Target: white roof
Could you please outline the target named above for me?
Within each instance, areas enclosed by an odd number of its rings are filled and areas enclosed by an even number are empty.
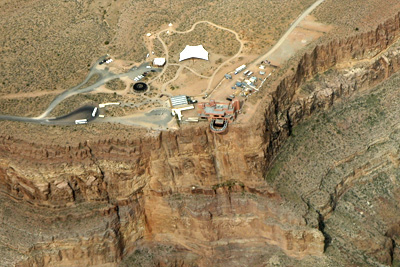
[[[191,46],[187,45],[184,50],[180,53],[180,57],[179,61],[181,61],[192,58],[197,58],[201,59],[208,60],[208,53],[204,48],[202,45],[195,46]]]
[[[172,108],[173,107],[179,106],[182,105],[187,105],[188,103],[187,97],[184,95],[180,95],[178,96],[174,96],[170,98]]]
[[[166,60],[165,58],[154,58],[153,63],[155,65],[159,66],[163,66],[165,64]]]

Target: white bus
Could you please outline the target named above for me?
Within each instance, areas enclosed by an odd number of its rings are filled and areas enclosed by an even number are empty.
[[[246,68],[246,65],[241,65],[240,67],[236,68],[234,74],[235,72],[235,75],[242,71]]]
[[[87,119],[82,119],[80,120],[75,120],[75,124],[87,124]]]
[[[98,109],[96,106],[93,110],[92,115],[92,117],[95,117]]]
[[[247,70],[242,74],[246,75],[251,71]]]

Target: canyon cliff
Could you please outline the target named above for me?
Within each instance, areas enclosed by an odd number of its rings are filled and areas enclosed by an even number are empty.
[[[295,70],[288,72],[276,88],[262,88],[265,96],[252,125],[230,125],[227,134],[219,135],[211,133],[206,125],[184,127],[177,131],[161,132],[155,136],[88,141],[83,137],[79,145],[51,144],[38,144],[11,136],[0,136],[1,240],[1,252],[4,266],[100,266],[135,265],[138,261],[159,266],[173,266],[238,265],[263,266],[274,262],[272,255],[281,254],[294,264],[304,259],[305,264],[335,263],[335,259],[325,254],[329,238],[324,231],[324,221],[334,207],[329,201],[318,204],[319,212],[310,212],[306,203],[287,192],[281,192],[264,178],[271,174],[270,167],[281,147],[292,133],[293,128],[316,111],[330,108],[337,100],[351,96],[354,92],[372,87],[385,80],[400,68],[400,56],[395,49],[389,50],[400,35],[400,14],[380,25],[376,30],[319,45],[301,58]],[[340,82],[308,94],[303,94],[300,87],[318,74],[352,61],[365,63],[363,68],[351,72],[351,66],[342,67],[350,70],[341,74],[343,78]],[[371,254],[382,264],[393,263],[393,240],[384,237]],[[390,232],[397,232],[395,226]]]

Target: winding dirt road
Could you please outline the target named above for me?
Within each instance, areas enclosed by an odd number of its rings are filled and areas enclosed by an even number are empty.
[[[218,72],[226,63],[240,55],[242,51],[244,46],[244,42],[240,38],[237,32],[222,26],[216,24],[209,21],[199,21],[194,23],[190,29],[185,31],[178,31],[169,29],[165,29],[161,31],[156,34],[157,38],[161,43],[164,49],[167,63],[161,73],[160,76],[164,73],[168,66],[176,65],[183,66],[175,63],[173,64],[168,63],[169,61],[169,52],[168,47],[159,35],[163,33],[169,31],[179,34],[185,34],[190,32],[194,30],[198,24],[205,23],[217,28],[223,30],[233,33],[240,45],[240,47],[237,53],[219,65],[217,69],[213,73],[211,76],[206,76],[199,74],[192,69],[188,67],[184,66],[183,67],[189,70],[199,77],[206,78],[210,79],[207,88],[206,92],[208,92],[211,86],[215,76]],[[177,79],[177,74],[183,70],[180,68],[177,72],[173,79],[168,81],[162,85],[162,91],[164,94],[165,87],[172,82]],[[157,78],[153,78],[150,82],[154,81]]]
[[[208,21],[199,21],[194,23],[190,29],[185,31],[178,31],[169,29],[165,29],[161,31],[156,34],[157,38],[161,43],[164,49],[167,61],[165,66],[160,75],[160,76],[164,73],[166,68],[170,65],[176,65],[181,66],[183,65],[177,64],[169,64],[169,52],[168,47],[159,35],[163,33],[169,31],[179,34],[185,34],[190,32],[194,30],[198,24],[206,23],[219,29],[227,31],[233,33],[240,44],[240,47],[237,53],[219,65],[217,69],[213,73],[211,76],[200,75],[193,70],[185,66],[184,67],[188,69],[198,76],[204,78],[210,79],[205,93],[209,95],[221,84],[221,82],[217,85],[211,90],[212,85],[215,77],[222,67],[227,63],[240,55],[243,49],[244,43],[240,38],[238,33],[235,31]],[[273,54],[283,43],[298,25],[307,16],[318,6],[326,0],[318,0],[308,8],[294,21],[286,32],[282,36],[278,41],[266,54],[262,55],[255,60],[251,65],[255,65],[257,62],[265,60]],[[168,81],[162,85],[162,92],[165,93],[165,87],[172,82],[175,81],[182,70],[182,68],[179,68],[174,78]],[[157,77],[150,81],[150,82],[154,81]]]
[[[318,0],[313,4],[298,17],[284,34],[278,41],[267,53],[260,57],[256,60],[257,62],[261,60],[261,61],[266,59],[278,49],[293,31],[304,18],[310,14],[313,10],[323,2],[326,0]]]
[[[206,93],[210,93],[209,91],[216,75],[224,65],[241,54],[245,43],[239,38],[239,34],[232,30],[208,21],[199,21],[194,23],[190,29],[186,31],[173,31],[170,29],[164,29],[156,34],[157,38],[161,43],[164,49],[167,61],[166,65],[162,70],[159,76],[156,77],[149,82],[150,83],[159,78],[165,71],[169,65],[176,65],[180,66],[173,79],[170,80],[163,84],[162,91],[164,91],[166,86],[178,78],[183,69],[185,68],[192,72],[199,77],[210,79],[207,88]],[[206,76],[199,74],[189,67],[178,64],[169,64],[169,51],[167,46],[160,36],[160,34],[171,30],[173,32],[179,34],[184,34],[193,31],[200,23],[206,23],[219,29],[233,33],[240,44],[240,47],[237,53],[219,65],[219,67],[215,70],[211,76]],[[60,102],[69,97],[76,94],[89,92],[94,90],[101,85],[112,79],[124,76],[133,76],[140,71],[136,69],[132,69],[126,73],[122,74],[112,74],[94,68],[94,65],[90,70],[89,74],[83,82],[76,86],[59,94],[51,103],[47,109],[39,116],[35,118],[8,116],[0,116],[0,120],[9,120],[30,122],[43,123],[49,124],[49,119],[46,118],[50,113]],[[306,10],[294,21],[290,27],[272,48],[265,54],[261,56],[251,64],[254,65],[261,60],[265,60],[275,52],[283,43],[303,19],[308,15],[318,6],[326,0],[318,0]],[[99,74],[100,76],[99,80],[95,82],[95,84],[82,88],[80,87],[88,82],[88,80],[95,74]],[[215,87],[210,91],[214,91],[220,83]],[[144,69],[144,65],[139,67]],[[95,65],[99,64],[99,60]],[[164,120],[159,120],[164,123]]]

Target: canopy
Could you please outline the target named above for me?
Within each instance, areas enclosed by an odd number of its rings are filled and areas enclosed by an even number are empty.
[[[185,49],[180,53],[180,57],[179,61],[181,61],[192,58],[197,58],[201,59],[208,60],[208,53],[204,48],[202,45],[194,46],[192,46],[186,45]]]

